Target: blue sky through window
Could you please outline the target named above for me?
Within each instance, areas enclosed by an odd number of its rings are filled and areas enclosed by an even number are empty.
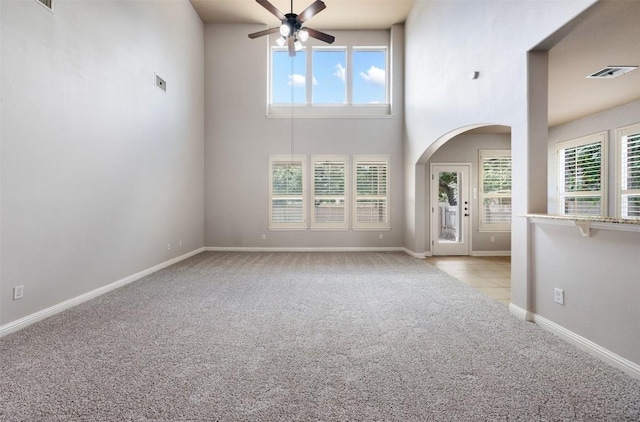
[[[313,73],[314,77],[317,81],[317,85],[313,86],[313,104],[342,104],[346,103],[346,50],[313,50]]]
[[[313,104],[345,104],[347,96],[346,89],[348,85],[346,63],[346,49],[314,49],[312,53],[312,65],[313,69],[312,84],[312,92]],[[386,50],[382,49],[361,50],[355,49],[352,53],[353,68],[352,99],[352,104],[386,104]],[[280,50],[274,49],[272,53],[272,104],[291,104],[293,89],[293,104],[306,104],[306,85],[308,77],[306,66],[306,55],[309,51],[298,51],[295,57],[291,58],[286,50]]]
[[[291,58],[286,50],[274,50],[272,53],[272,102],[275,104],[290,104],[293,94],[293,104],[302,104],[306,103],[306,55],[304,51],[298,51],[295,57]]]
[[[353,80],[353,95],[352,102],[355,104],[386,104],[386,55],[384,50],[354,50],[353,55]]]

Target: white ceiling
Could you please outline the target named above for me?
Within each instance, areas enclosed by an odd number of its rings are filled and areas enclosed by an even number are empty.
[[[638,24],[640,17],[640,1],[602,0],[584,14],[577,26],[555,46],[549,50],[549,122],[552,126],[617,106],[629,103],[640,99],[640,68],[629,73],[614,79],[585,79],[586,76],[610,65],[640,65],[640,28]]]
[[[608,65],[640,65],[640,30],[637,23],[640,18],[640,0],[601,0],[587,11],[570,33],[549,50],[549,125],[553,126],[613,107],[629,103],[640,99],[640,68],[615,79],[585,79],[586,76]],[[415,0],[324,0],[327,8],[308,21],[311,27],[322,30],[339,29],[385,29],[396,23],[404,22]],[[277,27],[278,19],[253,0],[190,0],[195,9],[205,23],[253,23]],[[284,13],[290,12],[290,0],[270,0],[272,4]],[[294,12],[300,14],[313,0],[293,0]]]
[[[414,1],[415,0],[324,0],[327,8],[312,18],[309,22],[309,26],[316,29],[388,29],[394,24],[404,22]],[[254,0],[190,0],[194,8],[205,23],[253,23],[274,26],[280,25],[278,19]],[[291,13],[291,0],[270,0],[271,3],[283,13]],[[298,14],[313,2],[313,0],[293,0],[293,12]]]

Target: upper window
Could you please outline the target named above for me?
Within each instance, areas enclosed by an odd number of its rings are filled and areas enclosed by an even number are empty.
[[[618,202],[619,216],[623,218],[640,218],[640,124],[638,124],[617,130],[617,137],[619,141],[620,149],[618,178],[619,176],[618,191]]]
[[[389,156],[354,156],[354,193],[353,206],[354,212],[353,229],[390,229],[389,210]]]
[[[292,115],[291,105],[295,105],[294,115],[304,116],[363,115],[386,115],[390,114],[389,101],[389,87],[387,47],[339,47],[313,46],[297,52],[296,57],[289,57],[287,50],[279,47],[271,47],[270,101],[269,110],[270,115]]]
[[[313,76],[315,84],[312,88],[312,100],[313,104],[347,104],[347,85],[346,62],[346,48],[313,48],[313,55],[312,59],[313,67]]]
[[[354,48],[353,53],[353,85],[352,104],[384,104],[388,103],[387,96],[387,66],[386,49],[374,49],[370,48],[364,49],[358,48]]]
[[[306,199],[305,178],[306,157],[302,155],[269,156],[270,168],[270,192],[269,220],[271,229],[306,229]]]
[[[346,181],[347,163],[347,156],[312,156],[312,171],[313,204],[311,228],[334,229],[348,229],[347,204],[347,185]]]
[[[606,132],[558,144],[557,148],[558,192],[558,213],[565,215],[593,215],[597,216],[604,215],[605,209],[605,198],[604,194],[606,161],[604,158],[605,152]]]
[[[507,150],[480,150],[480,205],[480,230],[495,231],[509,231],[511,226],[512,208],[511,190],[512,186],[512,170],[511,151]]]
[[[294,58],[289,56],[287,49],[274,48],[272,52],[271,92],[273,104],[305,104],[307,89],[306,55],[304,51],[299,51]]]

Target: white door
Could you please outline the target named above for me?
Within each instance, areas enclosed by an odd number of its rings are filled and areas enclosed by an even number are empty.
[[[431,164],[431,251],[433,255],[470,255],[470,215],[471,211],[469,197],[469,188],[470,164]]]

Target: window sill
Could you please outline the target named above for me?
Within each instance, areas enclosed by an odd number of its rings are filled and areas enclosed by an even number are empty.
[[[267,118],[392,118],[391,109],[391,105],[387,104],[355,105],[274,105],[272,104],[267,106]]]

